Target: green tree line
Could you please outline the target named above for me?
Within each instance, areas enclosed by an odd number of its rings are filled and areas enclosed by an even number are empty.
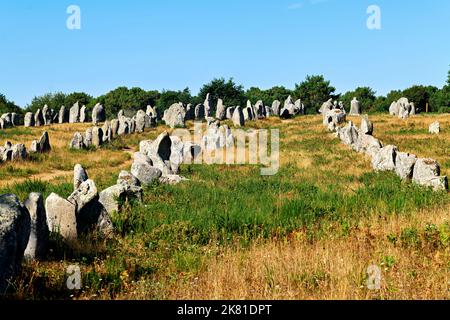
[[[174,103],[181,102],[186,104],[190,103],[194,105],[203,103],[209,93],[214,105],[220,97],[226,106],[245,106],[247,99],[255,103],[259,100],[270,106],[275,99],[283,103],[286,98],[290,95],[294,100],[301,99],[306,108],[306,112],[310,114],[316,113],[322,104],[331,98],[344,102],[345,107],[350,109],[350,101],[355,97],[360,101],[364,112],[373,113],[388,112],[391,103],[402,97],[406,97],[415,104],[420,112],[426,111],[444,113],[450,113],[450,72],[449,70],[447,82],[442,88],[431,86],[415,85],[404,90],[393,90],[385,96],[377,96],[375,91],[369,87],[359,87],[354,90],[337,95],[335,87],[321,75],[306,76],[305,80],[295,85],[293,89],[277,86],[267,89],[252,87],[246,90],[232,79],[227,80],[223,78],[214,79],[202,87],[197,96],[193,96],[188,88],[176,91],[170,90],[164,90],[160,92],[156,90],[147,91],[140,88],[134,88],[120,87],[98,97],[93,97],[87,93],[77,92],[66,94],[60,92],[56,93],[49,93],[36,97],[23,109],[7,99],[4,95],[0,94],[0,114],[11,112],[22,114],[29,112],[34,112],[45,105],[57,111],[63,105],[69,108],[77,101],[91,110],[95,104],[100,103],[105,106],[109,118],[115,117],[120,110],[136,112],[140,109],[146,109],[147,105],[156,106],[162,112]]]

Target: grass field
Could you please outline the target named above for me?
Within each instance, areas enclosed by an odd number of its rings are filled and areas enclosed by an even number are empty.
[[[280,158],[281,166],[278,175],[261,178],[259,166],[184,165],[181,174],[191,180],[176,186],[154,184],[146,190],[144,203],[131,205],[112,217],[117,233],[113,241],[104,242],[82,239],[80,247],[74,250],[65,249],[55,242],[48,260],[26,265],[15,285],[17,298],[38,299],[341,299],[450,299],[450,193],[433,191],[400,180],[392,173],[373,173],[369,158],[350,150],[325,130],[320,116],[306,116],[283,122],[276,118],[247,124],[255,128],[279,128],[281,136]],[[97,151],[70,152],[67,146],[74,132],[86,130],[86,125],[56,125],[48,128],[53,149],[52,153],[34,158],[30,162],[0,164],[0,193],[13,192],[23,198],[31,191],[41,191],[46,195],[53,191],[65,196],[71,192],[73,165],[81,163],[101,188],[112,185],[121,169],[130,169],[131,153],[137,150],[140,140],[155,138],[166,127],[159,127],[143,134],[122,138]],[[374,135],[386,144],[396,144],[401,151],[414,153],[420,157],[432,157],[440,162],[443,175],[450,175],[450,115],[420,115],[403,122],[388,115],[371,116],[375,126]],[[16,128],[0,132],[0,144],[7,140],[29,144],[41,134],[43,129]],[[66,267],[72,264],[80,264],[83,275],[83,291],[68,292],[65,285]],[[382,290],[372,291],[366,288],[367,269],[371,264],[382,268]],[[439,135],[428,135],[428,126],[438,119],[444,131]]]

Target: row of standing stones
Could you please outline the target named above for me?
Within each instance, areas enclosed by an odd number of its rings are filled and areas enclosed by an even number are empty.
[[[13,162],[20,161],[24,161],[28,159],[30,154],[41,153],[46,153],[51,151],[51,148],[49,136],[47,132],[44,132],[39,140],[33,140],[29,149],[28,150],[24,144],[13,144],[9,141],[5,142],[4,147],[0,147],[0,163],[12,161]]]
[[[64,106],[63,105],[57,113],[54,109],[50,109],[46,104],[41,111],[39,108],[34,114],[30,112],[26,113],[24,117],[24,127],[37,127],[54,124],[75,123],[84,123],[88,122],[88,118],[86,106],[80,107],[78,101],[69,109]],[[93,123],[96,124],[100,122],[104,122],[106,119],[106,115],[104,107],[100,104],[96,104],[93,109],[91,117]]]
[[[17,274],[24,256],[27,260],[45,258],[47,251],[50,232],[56,233],[69,245],[75,243],[80,235],[90,232],[96,232],[106,238],[115,234],[110,216],[121,210],[121,205],[131,200],[143,201],[143,186],[149,186],[155,181],[162,183],[176,184],[186,180],[178,175],[181,163],[191,163],[200,155],[203,150],[210,151],[232,145],[234,138],[228,126],[220,124],[220,120],[231,119],[236,127],[245,126],[245,121],[260,119],[273,115],[288,119],[300,114],[304,114],[304,107],[300,100],[295,102],[289,97],[282,108],[278,101],[274,101],[272,107],[265,107],[260,100],[254,107],[250,102],[246,108],[225,108],[220,99],[216,109],[216,118],[210,117],[211,102],[209,94],[204,104],[197,106],[193,109],[180,103],[172,105],[165,113],[163,119],[171,128],[183,127],[188,119],[207,119],[208,129],[200,144],[184,142],[179,138],[164,132],[155,141],[141,141],[130,171],[121,171],[116,184],[100,192],[81,165],[76,165],[74,169],[74,192],[66,199],[52,193],[45,201],[40,193],[31,193],[25,202],[21,203],[15,195],[0,195],[0,294],[6,291],[9,281]],[[373,165],[376,170],[394,170],[403,178],[410,178],[422,185],[431,186],[436,190],[448,188],[447,177],[440,177],[440,166],[433,159],[418,159],[413,155],[401,153],[393,146],[383,147],[380,141],[372,136],[373,124],[364,115],[360,130],[350,122],[344,129],[338,126],[347,120],[344,106],[331,100],[323,104],[320,110],[324,117],[324,124],[346,144],[352,146],[355,150],[369,154],[373,159]],[[71,143],[71,147],[78,148],[99,145],[117,135],[139,132],[154,125],[159,118],[156,109],[149,107],[147,112],[139,111],[134,118],[126,118],[122,112],[118,114],[118,119],[104,124],[103,128],[95,127],[87,131],[84,137],[78,132]],[[93,116],[94,124],[104,121],[102,106],[97,105]],[[361,111],[358,100],[353,99],[350,114],[359,115]],[[81,123],[79,113],[71,120]],[[44,134],[48,142],[48,134]]]
[[[271,116],[278,116],[285,120],[301,114],[305,114],[305,108],[300,99],[294,102],[290,95],[285,101],[283,105],[276,99],[271,106],[266,106],[261,100],[253,105],[251,101],[247,101],[247,107],[226,107],[221,99],[219,98],[213,115],[213,102],[209,93],[203,104],[199,104],[194,107],[190,104],[186,105],[182,103],[176,103],[170,106],[164,113],[162,119],[169,127],[174,128],[185,127],[186,121],[195,120],[215,119],[221,121],[230,119],[235,127],[244,127],[246,122],[249,121],[267,118]]]
[[[393,171],[402,179],[407,180],[411,180],[419,185],[432,188],[436,191],[444,190],[448,190],[448,180],[446,176],[441,176],[439,163],[432,159],[418,158],[416,155],[400,151],[397,146],[389,145],[384,146],[382,142],[377,139],[373,136],[373,124],[369,119],[367,115],[361,116],[361,124],[359,128],[349,121],[347,125],[343,127],[341,125],[346,123],[346,115],[345,110],[331,108],[328,101],[323,107],[323,124],[327,127],[330,132],[334,132],[337,138],[357,152],[364,153],[371,157],[373,169],[377,171]],[[430,133],[439,133],[439,123],[435,122],[430,127]]]
[[[47,255],[50,232],[58,235],[69,246],[76,243],[80,235],[88,234],[94,232],[103,238],[109,238],[115,235],[111,217],[122,209],[123,204],[133,201],[141,202],[143,198],[143,187],[151,185],[156,181],[167,184],[176,184],[188,180],[178,175],[181,163],[192,163],[201,153],[201,146],[191,142],[182,142],[180,138],[163,132],[155,141],[140,141],[139,152],[134,153],[134,159],[130,172],[121,170],[116,184],[102,191],[98,190],[94,181],[88,178],[86,170],[79,164],[75,166],[73,179],[74,191],[66,200],[53,192],[44,200],[40,193],[31,193],[23,204],[15,195],[0,195],[0,294],[6,292],[9,283],[17,273],[23,260],[43,259]],[[224,132],[218,122],[214,122],[209,125],[220,130]],[[205,137],[202,141],[210,141]]]

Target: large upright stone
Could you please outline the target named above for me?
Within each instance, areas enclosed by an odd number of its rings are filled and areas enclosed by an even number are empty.
[[[274,102],[273,100],[272,107],[272,111],[275,116],[280,116],[281,106],[281,104],[279,100],[275,100]]]
[[[94,125],[98,125],[100,123],[105,121],[106,119],[106,115],[104,107],[101,104],[97,103],[94,107],[92,113],[92,122]]]
[[[52,123],[52,113],[48,106],[46,105],[45,105],[42,111],[43,119],[44,117],[44,124],[47,125],[51,125]]]
[[[92,146],[93,144],[93,128],[88,128],[85,133],[83,141],[85,147],[88,148]]]
[[[361,117],[361,125],[360,130],[362,134],[366,134],[371,135],[373,134],[373,123],[369,120],[368,115],[365,115]]]
[[[80,122],[80,110],[79,103],[77,102],[70,108],[69,117],[69,123],[76,123]]]
[[[400,178],[405,180],[407,179],[411,179],[413,174],[413,170],[414,166],[417,161],[417,157],[415,155],[407,153],[401,152],[397,152],[395,164],[396,166],[395,171]]]
[[[39,127],[44,125],[45,121],[41,110],[39,109],[38,109],[35,114],[34,117],[35,117],[34,122],[36,127]]]
[[[39,259],[45,257],[47,252],[49,236],[49,231],[47,223],[47,218],[43,199],[42,194],[38,193],[31,193],[26,200],[24,204],[28,211],[30,215],[31,221],[31,231],[27,247],[25,251],[25,258],[29,260]]]
[[[329,99],[327,102],[323,103],[320,109],[319,108],[319,113],[325,113],[334,109],[333,99]]]
[[[182,104],[180,103],[175,103],[165,112],[164,119],[165,123],[172,128],[181,127],[185,127],[185,119],[186,111]]]
[[[76,132],[73,137],[68,148],[76,150],[81,150],[85,148],[84,144],[83,139],[84,141],[82,134],[78,132]]]
[[[26,148],[24,144],[16,144],[11,148],[12,152],[11,157],[11,161],[23,161],[27,159],[27,152]]]
[[[245,126],[245,120],[243,112],[240,106],[236,107],[233,113],[232,120],[235,127],[241,127]]]
[[[74,190],[77,190],[83,182],[87,181],[88,179],[88,175],[86,171],[80,164],[76,164],[74,168],[74,178],[73,180]]]
[[[154,181],[156,181],[160,178],[162,174],[161,170],[158,169],[148,164],[142,162],[138,163],[134,162],[132,166],[131,173],[139,180],[142,185],[147,186],[151,185]]]
[[[84,123],[87,122],[87,110],[85,105],[83,105],[80,109],[79,117],[79,121],[80,123]]]
[[[220,120],[221,121],[226,119],[226,108],[223,103],[223,101],[222,99],[218,99],[216,110],[216,119]]]
[[[373,157],[372,162],[373,169],[377,171],[395,171],[396,167],[396,162],[397,154],[398,150],[396,146],[390,145],[384,147]]]
[[[429,133],[432,134],[439,134],[440,132],[440,123],[437,121],[433,123],[429,126]]]
[[[47,216],[47,223],[50,231],[58,234],[64,239],[69,242],[76,241],[78,235],[77,231],[76,210],[76,205],[61,197],[54,193],[53,193],[45,200],[45,205]]]
[[[194,110],[195,116],[195,120],[204,120],[206,116],[205,107],[203,104],[198,104],[195,108],[195,112]]]
[[[62,106],[59,111],[58,118],[58,123],[60,124],[67,123],[69,119],[69,113],[65,107],[66,106]]]
[[[118,119],[114,119],[112,120],[111,121],[111,125],[112,137],[115,138],[118,134],[119,125],[119,121]]]
[[[146,130],[144,129],[150,127],[150,119],[148,115],[142,110],[139,110],[136,115],[136,132],[141,133],[142,133]]]
[[[18,198],[14,195],[0,195],[0,295],[4,294],[10,281],[18,274],[30,234],[31,224],[30,216],[27,209],[23,207]]]
[[[418,159],[415,164],[413,174],[413,181],[418,184],[424,186],[431,187],[436,191],[448,189],[448,180],[446,176],[440,176],[440,166],[438,162],[432,159]]]
[[[103,143],[103,138],[104,134],[102,129],[98,127],[94,127],[92,130],[92,145],[96,147],[100,147]]]
[[[41,137],[39,141],[39,152],[42,153],[46,153],[51,151],[51,147],[49,137],[48,132],[44,132]]]
[[[24,126],[27,127],[34,127],[35,123],[35,121],[33,113],[29,112],[25,114],[24,121]]]
[[[208,93],[203,104],[205,108],[205,117],[212,117],[213,101],[211,96],[210,93]]]
[[[354,115],[360,115],[361,113],[361,105],[359,101],[358,101],[356,97],[355,96],[351,102],[351,106],[350,110],[349,115],[353,116]]]

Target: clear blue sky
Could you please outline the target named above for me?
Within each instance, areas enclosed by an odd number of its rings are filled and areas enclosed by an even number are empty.
[[[291,88],[310,74],[323,74],[341,92],[360,86],[371,86],[381,95],[393,89],[403,89],[414,84],[429,84],[441,87],[445,82],[450,62],[450,0],[419,1],[397,0],[125,0],[51,0],[1,0],[0,5],[0,92],[23,107],[36,95],[58,91],[66,92],[83,91],[96,96],[120,86],[138,86],[147,90],[180,89],[189,87],[194,95],[201,86],[215,77],[232,77],[247,88],[255,85],[265,89],[279,84]],[[378,32],[366,28],[367,8],[372,3],[381,7],[382,29]],[[71,3],[81,7],[81,30],[71,31],[66,28],[67,8]]]

